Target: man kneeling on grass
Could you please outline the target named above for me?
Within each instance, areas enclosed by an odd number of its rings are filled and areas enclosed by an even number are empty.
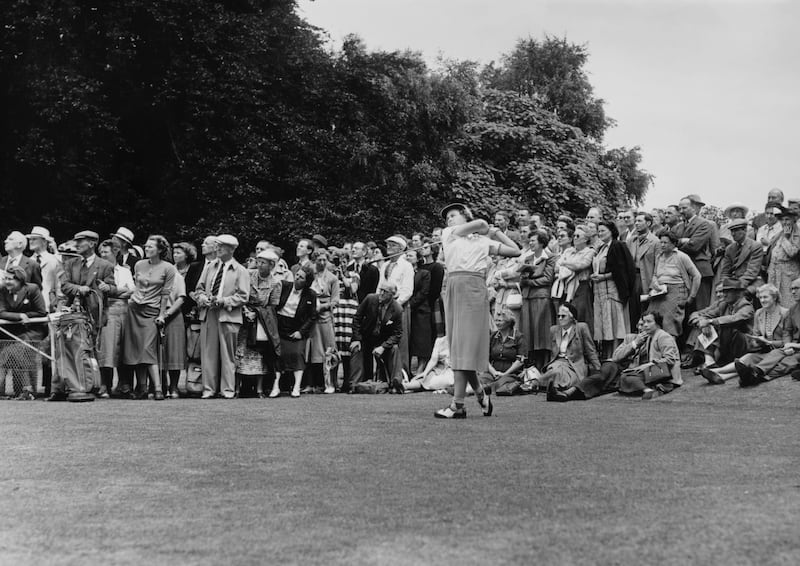
[[[680,371],[679,352],[675,339],[661,328],[663,321],[662,315],[656,311],[644,314],[639,324],[639,334],[627,336],[624,341],[614,352],[611,360],[605,360],[602,364],[600,372],[589,375],[575,386],[561,392],[548,392],[548,401],[561,402],[586,399],[616,390],[629,395],[641,395],[643,399],[650,399],[668,393],[683,383]]]

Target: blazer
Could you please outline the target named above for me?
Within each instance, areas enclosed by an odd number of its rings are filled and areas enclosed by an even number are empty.
[[[219,310],[219,321],[224,322],[242,324],[243,320],[242,308],[249,298],[250,288],[250,277],[246,268],[233,259],[223,275],[221,286],[222,290],[223,305]],[[196,298],[200,294],[210,295],[221,260],[217,259],[209,267],[199,280],[196,289],[197,293]],[[209,307],[205,306],[199,309],[199,319],[205,322]]]
[[[316,320],[317,314],[317,302],[316,293],[308,287],[302,289],[297,309],[294,317],[290,318],[279,314],[284,307],[294,287],[294,283],[287,281],[282,281],[280,299],[275,311],[278,313],[278,327],[281,338],[288,339],[291,334],[299,331],[303,338],[307,338]]]
[[[26,283],[17,294],[16,300],[6,287],[0,288],[0,320],[19,321],[23,313],[30,318],[39,318],[47,315],[47,307],[40,289],[34,283]],[[47,326],[44,322],[40,324],[26,325],[21,324],[5,325],[1,327],[14,335],[26,340],[42,340],[47,334]],[[0,339],[4,339],[1,335]]]
[[[624,305],[634,298],[638,304],[638,296],[635,296],[635,282],[636,274],[632,256],[626,244],[617,240],[613,240],[610,242],[607,256],[605,273],[610,273],[617,289],[620,299]]]
[[[650,362],[655,363],[664,362],[670,368],[671,378],[670,382],[676,385],[683,385],[680,364],[680,356],[676,341],[672,336],[662,329],[659,328],[649,339],[648,358]],[[615,359],[619,353],[619,357],[624,359],[637,353],[632,340],[622,344],[614,353]]]
[[[427,264],[420,264],[419,269],[428,271],[431,275],[430,288],[429,296],[428,297],[431,308],[433,308],[437,300],[439,300],[441,295],[444,278],[444,267],[440,262],[434,261]]]
[[[716,230],[716,226],[710,221],[695,214],[690,220],[679,223],[674,231],[679,238],[689,238],[688,242],[680,246],[679,249],[690,256],[703,277],[713,276],[714,274],[711,262],[715,250],[713,246]]]
[[[652,232],[648,232],[643,243],[640,241],[640,237],[636,234],[629,238],[627,242],[634,263],[635,269],[638,272],[641,285],[640,289],[646,292],[650,285],[655,267],[655,262],[656,256],[660,253],[659,246],[659,239]]]
[[[585,378],[589,373],[600,370],[600,362],[589,327],[586,323],[578,322],[569,329],[568,342],[565,356],[581,378]],[[560,357],[560,345],[562,329],[557,324],[550,327],[550,347],[552,360]]]
[[[376,266],[365,261],[362,265],[360,270],[357,270],[355,262],[350,263],[345,270],[357,273],[360,279],[359,285],[356,293],[359,304],[361,303],[367,295],[376,292],[380,277],[380,272]]]
[[[535,264],[527,262],[533,262],[533,255],[529,256],[520,267],[520,271],[521,275],[520,280],[521,294],[523,299],[542,298],[549,298],[551,293],[551,287],[555,279],[555,266],[558,256],[554,254],[550,254],[546,259],[541,259]]]
[[[754,319],[754,309],[751,303],[745,297],[741,297],[737,303],[731,305],[722,300],[706,308],[696,312],[696,315],[710,319],[715,326],[727,326],[737,329],[741,332],[750,333]]]
[[[379,343],[384,349],[388,349],[399,344],[403,334],[403,309],[396,300],[392,300],[386,309],[383,317],[379,320],[380,307],[378,294],[369,294],[359,306],[353,320],[353,332],[352,341],[365,342],[372,344]]]
[[[83,258],[78,257],[67,260],[63,265],[61,288],[62,293],[59,299],[59,307],[70,306],[76,297],[80,297],[78,289],[82,286],[87,286],[94,291],[99,292],[103,302],[103,318],[98,322],[98,326],[105,326],[106,318],[105,314],[108,295],[113,295],[117,293],[116,282],[114,274],[114,266],[109,262],[96,255],[89,270],[83,270]],[[94,319],[97,315],[100,306],[96,293],[91,293],[81,298],[81,304]],[[111,287],[108,294],[101,292],[96,286],[102,281]]]
[[[34,260],[22,254],[18,265],[24,269],[27,277],[27,283],[32,283],[36,285],[41,289],[43,280],[42,279],[41,269],[38,263]],[[8,256],[3,256],[0,260],[0,271],[5,271],[10,257]]]
[[[734,242],[728,245],[725,250],[722,260],[720,270],[722,278],[729,278],[738,279],[745,288],[749,287],[759,275],[762,266],[763,256],[763,249],[762,245],[746,237],[741,245],[741,252],[739,243]]]
[[[418,269],[414,276],[414,288],[412,296],[409,302],[410,309],[420,314],[431,313],[431,308],[429,298],[431,283],[431,274],[428,270]]]

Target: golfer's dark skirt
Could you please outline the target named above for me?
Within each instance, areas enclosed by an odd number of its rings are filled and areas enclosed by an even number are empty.
[[[157,328],[155,322],[159,312],[158,308],[150,306],[145,306],[129,301],[129,311],[123,331],[122,352],[122,363],[126,365],[137,365],[142,364],[153,365],[158,363],[157,352]]]

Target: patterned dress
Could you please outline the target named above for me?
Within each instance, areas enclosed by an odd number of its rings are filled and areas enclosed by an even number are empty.
[[[249,346],[247,342],[251,327],[257,322],[250,322],[246,318],[238,335],[235,356],[236,372],[243,375],[264,375],[268,373],[268,366],[265,351],[268,342],[257,342],[255,346]],[[271,275],[262,279],[257,271],[250,271],[251,290],[248,305],[275,308],[279,303],[281,288],[280,281]]]

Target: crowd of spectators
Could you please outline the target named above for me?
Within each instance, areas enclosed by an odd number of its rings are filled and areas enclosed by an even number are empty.
[[[339,242],[334,246],[321,234],[299,240],[292,255],[264,239],[251,251],[240,250],[238,238],[229,234],[207,236],[198,247],[187,241],[170,244],[163,236],[151,234],[138,246],[133,232],[122,226],[107,238],[85,229],[57,247],[48,229],[37,225],[26,234],[14,230],[5,238],[5,256],[1,257],[0,328],[22,340],[36,342],[46,338],[48,314],[81,308],[92,315],[101,377],[93,392],[99,397],[173,399],[193,393],[203,398],[251,396],[270,398],[316,393],[356,392],[362,384],[380,381],[394,393],[453,390],[445,312],[446,264],[439,246],[442,228],[423,233],[389,235],[384,242]],[[492,323],[489,354],[477,383],[488,394],[515,394],[546,391],[549,402],[580,400],[615,391],[648,399],[668,393],[683,384],[681,369],[690,369],[714,385],[736,378],[743,388],[795,373],[800,359],[800,199],[785,200],[782,191],[770,190],[765,208],[754,215],[740,202],[725,207],[723,220],[704,217],[705,205],[698,195],[689,195],[662,210],[621,209],[613,217],[591,207],[582,219],[563,215],[550,219],[529,210],[497,211],[491,225],[523,250],[519,257],[493,257],[482,269],[489,294]],[[36,375],[22,372],[15,380],[17,400],[34,399],[37,392]],[[200,366],[201,382],[190,392],[179,385],[192,363]],[[47,367],[43,380],[48,400],[64,400],[67,391],[49,385]]]

